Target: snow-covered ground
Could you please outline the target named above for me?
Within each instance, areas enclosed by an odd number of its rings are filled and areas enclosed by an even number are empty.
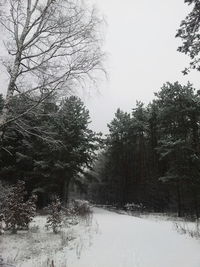
[[[69,220],[68,224],[64,224],[60,233],[54,234],[51,230],[47,230],[45,226],[46,224],[46,216],[37,216],[31,224],[29,231],[19,231],[17,235],[12,235],[8,233],[0,236],[0,267],[1,265],[1,258],[7,264],[18,267],[66,267],[69,256],[77,259],[80,257],[83,247],[86,248],[91,245],[92,239],[96,232],[96,225],[92,221],[92,217],[85,219],[80,219],[78,224],[69,226]]]
[[[173,223],[168,221],[155,221],[147,219],[143,219],[114,213],[99,209],[95,209],[95,219],[99,225],[99,233],[94,237],[93,244],[89,249],[83,251],[80,259],[69,259],[68,267],[200,267],[200,241],[193,239],[186,235],[181,235],[175,231]]]
[[[200,267],[200,241],[192,238],[186,235],[180,235],[175,229],[173,222],[162,220],[154,220],[147,218],[139,218],[126,215],[122,215],[95,207],[92,225],[84,221],[68,230],[66,229],[60,235],[55,235],[41,231],[37,233],[19,234],[14,237],[7,235],[1,238],[0,249],[0,255],[15,257],[15,262],[18,267],[35,267],[50,266],[52,259],[55,267]],[[34,224],[44,225],[44,217],[37,217]]]

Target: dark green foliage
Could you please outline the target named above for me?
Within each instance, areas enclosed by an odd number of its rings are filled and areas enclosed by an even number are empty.
[[[55,196],[51,203],[50,203],[46,209],[48,213],[47,221],[46,225],[47,229],[52,228],[53,232],[53,233],[57,234],[62,225],[62,219],[61,206],[61,202],[59,198]]]
[[[187,210],[186,212],[193,210],[199,217],[197,194],[196,190],[199,190],[200,180],[200,176],[199,132],[200,106],[199,95],[194,93],[195,92],[191,85],[183,86],[177,83],[173,85],[169,83],[162,88],[162,89],[157,95],[158,99],[157,101],[160,111],[159,116],[160,134],[160,138],[157,149],[161,159],[167,167],[165,173],[160,179],[173,184],[177,192],[178,213],[181,215]],[[190,201],[193,207],[188,207],[188,201]]]
[[[145,108],[142,103],[138,102],[136,107],[131,114],[118,110],[109,126],[110,133],[107,137],[107,147],[99,156],[98,160],[94,166],[94,170],[87,175],[88,179],[92,176],[93,182],[90,188],[90,196],[94,199],[96,194],[98,201],[105,204],[115,204],[123,206],[127,203],[143,204],[148,210],[161,211],[178,211],[179,216],[186,214],[195,215],[199,218],[200,184],[200,150],[199,146],[200,116],[200,96],[196,93],[191,84],[182,86],[177,82],[173,84],[167,82],[156,95],[156,99]]]
[[[98,135],[91,131],[88,126],[90,122],[89,112],[85,107],[82,101],[78,98],[74,96],[71,96],[63,102],[61,107],[57,115],[56,124],[61,142],[65,145],[55,151],[54,159],[55,161],[55,175],[60,178],[61,186],[63,192],[62,196],[64,201],[67,201],[68,195],[69,185],[71,181],[79,184],[79,180],[80,174],[84,172],[84,169],[89,168],[95,155],[95,151],[98,149],[99,139]]]
[[[156,95],[156,99],[146,107],[139,101],[130,114],[118,109],[113,120],[109,123],[109,133],[103,143],[100,136],[89,129],[90,116],[87,109],[79,98],[71,96],[58,105],[54,98],[43,103],[32,113],[27,114],[24,118],[14,122],[8,128],[1,143],[0,162],[1,166],[0,173],[1,179],[11,183],[15,183],[18,176],[25,180],[28,193],[35,192],[38,196],[39,207],[46,206],[52,194],[57,194],[63,202],[67,202],[70,185],[77,184],[85,193],[88,188],[90,198],[96,202],[106,204],[115,204],[122,207],[128,203],[134,203],[134,205],[142,205],[147,210],[163,212],[168,211],[178,212],[179,216],[188,215],[199,217],[200,187],[200,147],[199,143],[200,125],[200,96],[193,88],[191,84],[183,86],[177,82],[173,84],[167,82]],[[29,99],[16,98],[13,102],[13,112],[21,113],[24,106],[29,107],[30,96]],[[97,160],[91,169],[93,161],[99,148],[103,148],[102,142],[105,148],[100,150]]]
[[[100,136],[89,129],[90,118],[89,113],[81,100],[77,97],[71,96],[58,105],[54,97],[42,103],[23,117],[9,125],[6,130],[2,141],[0,145],[0,163],[1,167],[0,172],[0,179],[4,180],[10,183],[15,183],[18,177],[25,181],[28,193],[34,191],[38,196],[38,203],[39,207],[45,206],[48,202],[51,195],[55,193],[60,196],[62,200],[67,201],[68,197],[69,185],[75,183],[83,188],[82,178],[85,170],[90,168],[92,161],[99,146]],[[12,104],[13,106],[12,112],[16,114],[20,114],[30,106],[35,98],[21,96],[14,99]]]
[[[28,194],[25,190],[25,183],[22,181],[18,181],[16,185],[13,186],[10,192],[7,196],[3,207],[3,215],[7,230],[11,230],[13,234],[14,233],[17,233],[18,230],[23,229],[28,229],[29,224],[32,220],[35,215],[36,210],[36,206],[35,204],[37,199],[35,195],[32,195],[26,202],[24,197]]]
[[[191,11],[181,23],[176,35],[176,37],[178,37],[182,39],[182,44],[178,49],[178,51],[188,55],[191,59],[190,66],[183,71],[184,74],[187,74],[190,70],[191,69],[195,69],[200,70],[200,60],[199,56],[200,48],[200,35],[199,31],[200,27],[200,1],[198,0],[185,0],[185,1],[188,5],[192,5],[192,9]]]

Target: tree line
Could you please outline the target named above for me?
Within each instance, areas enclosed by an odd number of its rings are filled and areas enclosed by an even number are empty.
[[[36,193],[38,197],[38,204],[42,206],[47,205],[50,194],[57,194],[65,203],[68,198],[69,187],[72,181],[84,189],[81,177],[86,169],[90,168],[92,159],[95,155],[96,147],[99,141],[99,135],[90,130],[88,126],[90,121],[89,113],[84,104],[77,96],[69,96],[75,94],[81,89],[86,89],[95,85],[98,75],[104,71],[104,52],[102,48],[103,37],[101,30],[103,25],[103,21],[96,8],[81,0],[76,1],[66,0],[44,0],[12,0],[0,2],[0,28],[2,35],[2,50],[4,46],[3,54],[1,58],[1,65],[8,80],[1,84],[2,92],[6,92],[4,96],[0,96],[0,180],[12,184],[20,180],[25,181],[28,193]]]
[[[75,184],[84,191],[83,173],[90,168],[94,157],[101,141],[101,136],[89,129],[90,118],[89,113],[84,104],[77,96],[70,96],[62,101],[58,104],[54,98],[49,99],[37,106],[37,109],[23,116],[23,120],[9,126],[5,132],[1,143],[0,158],[0,179],[10,184],[16,183],[19,179],[26,182],[26,187],[29,193],[34,193],[38,195],[39,206],[43,206],[47,204],[51,196],[56,194],[60,197],[62,201],[67,202],[70,183]],[[12,103],[12,111],[16,116],[28,108],[34,100],[29,97],[25,98],[16,97]],[[3,105],[1,104],[0,110],[1,115]],[[1,103],[5,101],[1,96]]]
[[[0,3],[0,23],[3,27],[7,39],[5,56],[2,61],[8,76],[8,82],[5,87],[6,93],[4,97],[0,95],[0,180],[10,183],[16,183],[18,179],[26,181],[26,188],[29,193],[34,192],[38,195],[38,202],[40,206],[46,205],[51,194],[58,194],[63,201],[67,201],[70,184],[75,183],[84,191],[88,190],[89,196],[97,202],[115,204],[122,206],[129,202],[142,204],[147,210],[164,211],[178,211],[179,217],[186,214],[199,216],[199,170],[200,166],[199,157],[199,111],[199,92],[195,90],[191,84],[183,86],[177,82],[165,84],[157,94],[155,100],[146,106],[139,101],[130,114],[118,109],[113,120],[109,123],[109,133],[104,140],[97,134],[89,129],[90,116],[82,100],[75,96],[68,95],[81,87],[88,88],[88,82],[96,79],[98,73],[103,71],[104,53],[102,49],[102,38],[100,30],[102,21],[95,9],[89,8],[84,1],[74,1],[67,0],[53,1],[32,0],[20,1],[11,0]],[[191,61],[189,67],[182,72],[186,74],[192,69],[200,70],[199,63],[199,50],[200,44],[199,23],[200,0],[185,0],[189,5],[193,5],[192,10],[182,22],[176,36],[182,39],[182,44],[177,50],[190,56]],[[100,150],[97,161],[93,164],[96,154]]]
[[[147,210],[164,212],[169,211],[178,212],[178,216],[189,215],[195,215],[199,218],[200,184],[200,149],[199,145],[200,123],[200,95],[189,82],[185,87],[177,82],[164,84],[160,91],[155,94],[155,99],[147,106],[138,101],[136,106],[131,113],[124,112],[118,109],[112,121],[108,124],[109,132],[105,140],[106,146],[99,155],[98,159],[95,163],[93,170],[86,175],[93,181],[89,188],[90,196],[92,199],[104,204],[114,204],[122,207],[127,203],[131,203],[142,204]]]

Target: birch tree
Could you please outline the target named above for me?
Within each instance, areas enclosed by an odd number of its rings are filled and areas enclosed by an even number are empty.
[[[2,112],[0,116],[0,137],[2,138],[5,129],[9,123],[14,122],[21,118],[50,96],[56,93],[61,92],[65,94],[79,85],[85,83],[89,79],[95,79],[97,72],[103,70],[102,62],[104,55],[101,48],[101,35],[99,31],[99,26],[101,22],[95,9],[87,8],[83,1],[79,0],[75,1],[69,0],[9,0],[4,3],[0,16],[0,22],[6,31],[7,41],[5,44],[9,56],[2,60],[3,63],[9,76],[9,82],[7,88],[6,95]],[[18,95],[31,96],[35,95],[38,100],[34,102],[27,110],[16,116],[10,115],[12,99]]]

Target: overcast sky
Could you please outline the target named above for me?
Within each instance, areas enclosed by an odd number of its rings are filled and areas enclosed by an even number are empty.
[[[107,22],[105,48],[108,56],[107,63],[107,71],[109,76],[109,80],[99,84],[99,94],[96,90],[92,90],[90,96],[86,95],[83,97],[90,112],[92,120],[92,128],[98,131],[107,132],[107,125],[112,119],[118,107],[125,111],[130,112],[135,105],[137,99],[147,103],[153,99],[154,92],[158,91],[163,84],[168,81],[173,82],[178,81],[184,84],[188,81],[192,82],[197,89],[200,89],[200,73],[195,71],[187,76],[183,76],[181,72],[187,65],[189,61],[188,57],[178,52],[177,48],[181,41],[175,38],[176,31],[181,21],[190,10],[183,0],[102,0],[86,0],[95,3]],[[0,80],[2,81],[3,77],[0,67]],[[2,85],[0,91],[2,91]]]
[[[154,92],[158,91],[163,84],[168,81],[173,82],[178,81],[184,84],[188,81],[192,82],[197,89],[200,89],[200,74],[196,71],[187,76],[183,76],[181,72],[187,65],[189,61],[188,57],[178,52],[177,48],[181,41],[175,38],[176,31],[181,21],[189,11],[190,9],[184,2],[184,0],[125,0],[89,0],[95,2],[100,10],[104,15],[108,24],[107,28],[105,48],[108,54],[108,65],[109,81],[99,86],[101,96],[97,94],[93,93],[91,98],[87,100],[87,106],[89,107],[92,119],[92,127],[97,130],[107,132],[107,123],[111,121],[118,107],[125,111],[130,112],[135,105],[137,99],[146,103],[150,102],[154,96]]]

